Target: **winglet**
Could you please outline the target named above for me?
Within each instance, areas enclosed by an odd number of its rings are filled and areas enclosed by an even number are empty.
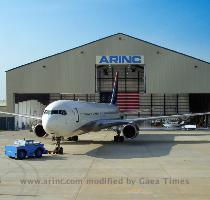
[[[116,105],[117,100],[118,88],[118,82],[119,72],[116,72],[114,82],[112,93],[111,101],[110,104]]]

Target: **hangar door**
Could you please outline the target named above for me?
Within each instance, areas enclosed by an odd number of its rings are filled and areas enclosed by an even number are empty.
[[[205,112],[210,111],[210,94],[190,94],[189,97],[190,111],[194,113],[197,112]]]
[[[14,127],[15,122],[14,121],[14,117],[0,117],[0,130],[15,130],[15,125]]]
[[[96,68],[97,72],[97,81],[96,79],[97,87],[97,91],[99,92],[100,96],[100,102],[105,103],[109,103],[111,99],[112,88],[114,80],[115,73],[119,71],[118,92],[118,101],[117,103],[120,110],[134,109],[138,109],[139,107],[139,96],[140,92],[144,92],[145,91],[144,82],[144,66],[134,65],[111,66],[105,65],[107,66],[99,66]]]

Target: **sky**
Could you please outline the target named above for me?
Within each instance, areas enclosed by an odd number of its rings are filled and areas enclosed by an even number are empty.
[[[76,47],[89,42],[117,33],[124,33],[156,44],[167,48],[181,52],[206,61],[210,63],[210,0],[29,0],[0,0],[0,95],[0,99],[6,99],[6,75],[5,71],[10,69],[53,54]]]

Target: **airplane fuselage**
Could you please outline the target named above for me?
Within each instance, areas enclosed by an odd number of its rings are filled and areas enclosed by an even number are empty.
[[[94,121],[101,119],[120,119],[120,114],[118,109],[115,105],[102,103],[83,102],[79,101],[65,100],[60,100],[54,102],[50,104],[46,107],[42,117],[42,123],[44,130],[48,133],[53,134],[57,137],[62,136],[66,137],[70,137],[76,135],[78,135],[92,131],[99,131],[98,127],[94,127],[95,125]]]

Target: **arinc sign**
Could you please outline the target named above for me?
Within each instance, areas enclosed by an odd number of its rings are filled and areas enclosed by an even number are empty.
[[[104,55],[100,56],[96,56],[96,64],[98,65],[115,64],[113,65],[119,64],[117,65],[121,64],[125,65],[126,64],[133,64],[137,65],[140,64],[138,65],[144,64],[144,56],[138,55]]]

